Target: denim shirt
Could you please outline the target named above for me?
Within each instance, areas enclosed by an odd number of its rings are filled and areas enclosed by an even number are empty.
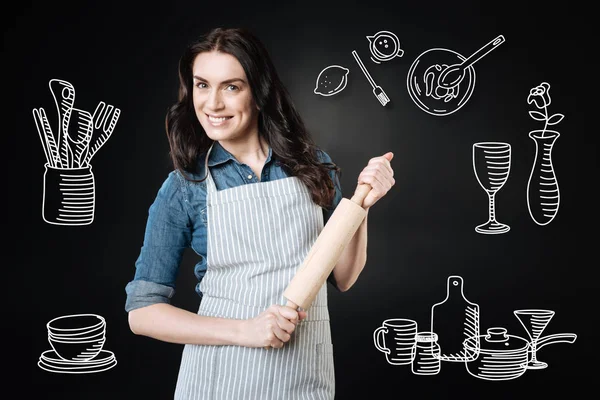
[[[185,248],[192,248],[201,258],[195,266],[194,272],[198,282],[195,289],[201,299],[200,282],[205,274],[207,267],[206,257],[207,253],[206,180],[197,183],[186,180],[179,171],[173,170],[166,178],[149,210],[143,245],[135,265],[134,279],[127,284],[125,290],[127,295],[125,309],[128,312],[134,309],[158,303],[169,303],[175,292],[175,284]],[[270,181],[290,177],[279,162],[272,158],[272,151],[270,147],[259,180],[249,166],[240,162],[216,141],[208,159],[208,165],[217,190],[221,190],[247,184]],[[334,172],[330,172],[335,188],[335,196],[331,206],[323,209],[325,224],[342,198],[341,186]],[[198,174],[189,174],[189,178],[202,179],[205,175],[205,153],[198,158]],[[330,156],[320,149],[318,153],[321,162],[331,162]],[[332,272],[327,281],[338,289]]]

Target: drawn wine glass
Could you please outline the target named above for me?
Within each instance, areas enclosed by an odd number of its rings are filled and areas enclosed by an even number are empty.
[[[476,227],[475,231],[482,234],[498,234],[508,232],[511,228],[507,225],[496,221],[496,207],[495,194],[502,188],[506,181],[510,172],[511,152],[511,148],[508,143],[496,142],[481,142],[473,144],[473,166],[475,175],[479,183],[488,195],[488,200],[489,210],[487,222]]]
[[[514,315],[518,318],[531,340],[530,345],[531,358],[525,367],[528,369],[545,369],[549,364],[537,360],[537,350],[547,344],[560,342],[573,343],[576,339],[577,335],[569,333],[565,333],[548,335],[540,339],[542,333],[555,314],[553,310],[531,309],[514,310]]]

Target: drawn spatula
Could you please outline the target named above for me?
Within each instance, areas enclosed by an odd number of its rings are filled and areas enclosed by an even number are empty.
[[[69,82],[58,79],[51,79],[49,83],[50,89],[55,101],[58,114],[57,146],[59,151],[62,168],[71,168],[73,155],[70,146],[68,138],[67,140],[69,122],[75,99],[75,89]]]
[[[454,64],[449,66],[438,76],[437,86],[446,89],[450,89],[460,84],[465,75],[465,70],[477,61],[504,42],[505,40],[504,35],[500,35],[474,53],[461,63]]]

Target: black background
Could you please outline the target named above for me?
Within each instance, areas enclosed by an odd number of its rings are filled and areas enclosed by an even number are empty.
[[[335,3],[197,2],[178,1],[159,4],[118,2],[26,3],[13,14],[4,14],[3,81],[11,90],[4,107],[5,170],[9,175],[4,191],[6,217],[10,223],[5,287],[9,288],[7,362],[16,377],[27,371],[31,384],[14,386],[44,398],[76,399],[117,398],[172,399],[182,347],[131,334],[124,309],[126,284],[131,280],[143,237],[148,208],[171,168],[164,126],[165,111],[177,99],[177,60],[188,42],[215,26],[250,28],[263,40],[316,141],[341,168],[344,197],[352,196],[357,176],[370,158],[393,150],[396,185],[369,213],[368,262],[356,285],[345,294],[330,290],[329,299],[336,368],[336,399],[410,397],[425,398],[535,398],[566,390],[572,396],[583,392],[597,373],[596,291],[597,245],[597,111],[592,100],[597,70],[590,60],[593,55],[591,11],[564,3],[554,9],[549,4],[462,2],[398,2],[392,6],[372,1]],[[542,371],[528,371],[517,380],[497,382],[480,381],[467,373],[464,364],[444,363],[436,376],[415,376],[408,366],[391,366],[373,344],[373,331],[388,318],[411,318],[418,322],[419,330],[429,330],[431,306],[445,298],[447,276],[462,275],[466,298],[480,306],[482,332],[493,326],[506,327],[511,334],[527,337],[512,311],[521,308],[546,308],[557,312],[544,333],[576,332],[577,342],[544,347],[537,355],[550,366]],[[54,129],[56,114],[48,83],[53,77],[71,82],[76,90],[75,106],[92,112],[100,99],[123,110],[113,135],[93,159],[97,205],[93,224],[86,226],[57,226],[44,223],[41,214],[44,155],[31,113],[33,108],[45,107]],[[420,110],[407,95],[406,76],[412,62],[424,51],[438,46],[469,55],[501,33],[507,41],[474,65],[477,76],[474,92],[465,106],[449,116],[435,117]],[[116,355],[118,366],[101,373],[82,375],[53,374],[37,367],[38,356],[49,347],[45,324],[56,316],[91,312],[107,318],[106,347]],[[548,226],[537,226],[527,213],[526,188],[536,148],[527,133],[541,125],[529,117],[528,90],[546,80],[551,86],[551,113],[564,113],[552,155],[561,195],[559,214]],[[478,235],[473,228],[487,219],[487,197],[472,172],[472,144],[481,141],[505,141],[513,146],[510,179],[497,195],[497,218],[512,228],[504,235]],[[379,64],[371,63],[367,37],[385,29],[398,35],[405,56]],[[338,96],[324,97],[312,93],[319,71],[333,63],[349,68],[348,85]],[[195,253],[185,254],[173,304],[194,312],[198,307],[193,270]],[[392,101],[382,108],[352,57],[355,48],[372,75]]]

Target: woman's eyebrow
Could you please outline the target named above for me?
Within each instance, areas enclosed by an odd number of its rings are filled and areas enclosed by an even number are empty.
[[[241,78],[232,78],[221,82],[221,84],[225,84],[232,83],[238,81],[245,83],[245,81]],[[194,75],[193,78],[197,80],[205,81],[209,81],[199,76]]]

